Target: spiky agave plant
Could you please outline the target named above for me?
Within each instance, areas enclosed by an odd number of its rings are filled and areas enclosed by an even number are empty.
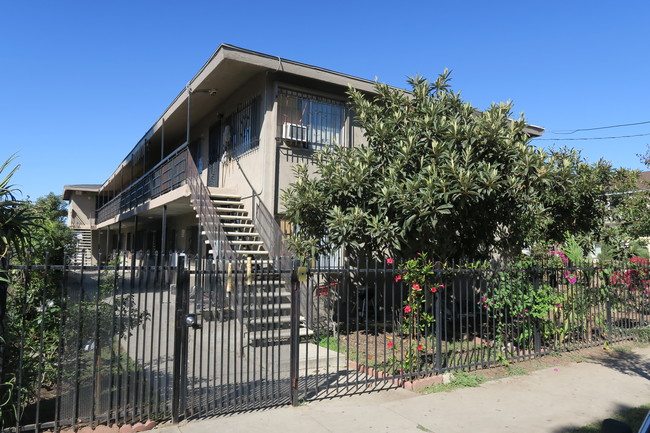
[[[17,254],[23,254],[29,245],[30,237],[30,231],[37,223],[39,218],[30,209],[23,200],[18,200],[17,195],[20,191],[11,183],[11,179],[21,165],[16,165],[9,170],[9,167],[16,157],[15,153],[5,161],[0,167],[0,258],[4,258],[11,250]],[[3,178],[3,173],[6,173]]]

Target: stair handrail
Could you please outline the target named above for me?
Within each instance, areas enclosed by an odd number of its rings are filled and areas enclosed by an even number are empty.
[[[192,158],[188,156],[187,161],[187,183],[189,187],[192,201],[197,213],[200,225],[203,229],[213,250],[213,257],[217,259],[236,260],[236,254],[232,248],[211,199],[209,191],[203,182],[196,166]]]
[[[236,157],[234,160],[248,185],[251,191],[252,206],[251,206],[253,222],[271,258],[284,257],[291,257],[291,253],[287,247],[284,241],[285,236],[276,220],[260,198],[260,194],[254,188]]]

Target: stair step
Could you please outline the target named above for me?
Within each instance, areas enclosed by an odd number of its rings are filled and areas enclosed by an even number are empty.
[[[259,299],[280,298],[289,298],[292,294],[289,292],[274,292],[271,291],[267,292],[245,293],[244,292],[243,297],[247,299]],[[284,284],[281,285],[284,286]]]
[[[238,245],[242,246],[251,245],[249,246],[263,245],[263,241],[259,240],[231,240],[233,241],[229,241],[231,245]],[[211,242],[207,239],[204,240],[205,244],[209,244]]]
[[[246,245],[255,246],[264,245],[263,241],[259,240],[232,240],[234,241],[230,241],[231,245],[246,246]]]
[[[224,223],[221,225],[225,228],[255,228],[253,224],[237,223]]]
[[[246,209],[240,208],[219,207],[218,207],[215,207],[215,210],[219,213],[243,213],[247,214],[248,213]]]
[[[241,196],[236,194],[222,193],[218,192],[220,193],[211,193],[210,195],[211,199],[230,199],[234,200],[241,201]]]
[[[231,215],[226,214],[222,215],[218,215],[221,220],[236,220],[249,221],[253,221],[248,216],[236,215]]]
[[[248,236],[252,237],[255,236],[259,236],[259,233],[255,232],[246,232],[232,231],[234,232],[225,231],[226,235],[229,236],[239,236],[244,237]],[[202,236],[207,236],[207,232],[205,230],[201,232]]]
[[[289,310],[291,307],[291,303],[282,303],[280,304],[264,304],[256,306],[248,305],[250,311],[255,309],[259,311],[268,310]]]
[[[269,325],[286,324],[291,322],[291,316],[270,316],[272,317],[250,319],[247,323],[253,325]]]
[[[249,341],[252,342],[266,340],[266,341],[273,340],[281,340],[290,338],[291,334],[291,329],[283,329],[278,332],[277,330],[273,331],[259,331],[248,333]],[[305,328],[299,328],[299,336],[308,336],[312,335],[315,331]]]
[[[242,255],[250,254],[251,255],[269,255],[268,251],[262,250],[254,251],[256,250],[235,250],[235,253]],[[212,249],[208,251],[209,254],[213,254],[214,256],[214,252]],[[272,264],[272,261],[268,262]],[[253,263],[257,263],[259,262],[255,262]]]
[[[264,250],[241,250],[237,249],[234,251],[238,254],[244,255],[248,254],[253,255],[267,255],[269,254],[268,251]]]
[[[230,200],[212,199],[211,201],[213,205],[218,206],[234,206],[243,207],[243,203],[240,201]]]

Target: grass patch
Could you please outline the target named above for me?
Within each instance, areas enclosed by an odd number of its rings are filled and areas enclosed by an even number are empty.
[[[485,377],[480,375],[475,375],[462,372],[454,373],[452,380],[447,384],[437,384],[427,387],[422,390],[422,393],[426,393],[449,392],[459,388],[476,387],[489,380]]]
[[[631,427],[632,431],[638,431],[646,416],[650,408],[650,404],[646,404],[641,406],[623,411],[610,417],[625,423]],[[601,433],[602,420],[577,429],[571,430],[571,433]]]
[[[520,366],[508,366],[506,370],[506,375],[511,376],[519,376],[528,374],[528,372],[524,367]]]

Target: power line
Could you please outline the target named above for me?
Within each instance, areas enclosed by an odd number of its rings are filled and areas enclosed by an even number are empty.
[[[619,124],[606,126],[589,128],[584,128],[572,130],[560,131],[549,131],[550,133],[557,134],[572,134],[576,132],[587,131],[607,129],[614,128],[632,126],[647,124],[650,124],[650,121],[644,121],[642,122]]]
[[[534,138],[534,140],[539,141],[579,141],[598,140],[613,139],[628,138],[646,136],[650,136],[650,133],[643,133],[645,134],[626,135],[620,136],[598,137],[591,137],[569,138]]]

